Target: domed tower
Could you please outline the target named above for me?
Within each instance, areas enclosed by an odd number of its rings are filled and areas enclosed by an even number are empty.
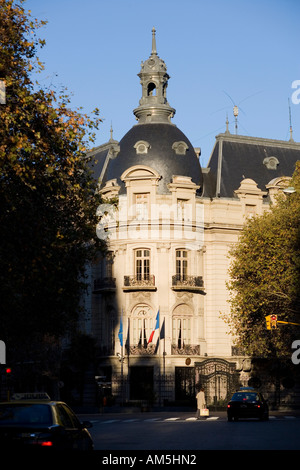
[[[199,159],[190,141],[171,121],[175,113],[175,109],[170,106],[167,100],[167,89],[169,77],[165,63],[157,54],[156,47],[155,28],[152,32],[152,49],[150,57],[141,64],[141,70],[139,74],[142,91],[142,96],[137,107],[133,112],[138,121],[120,141],[117,156],[115,153],[111,155],[106,170],[101,179],[101,187],[109,181],[116,179],[120,189],[120,194],[125,193],[125,187],[120,178],[124,171],[129,167],[140,164],[150,166],[158,172],[160,176],[157,190],[160,194],[169,192],[167,185],[172,182],[173,175],[179,175],[191,178],[192,182],[198,186],[197,195],[202,191],[202,174]]]
[[[175,109],[171,108],[167,101],[166,93],[169,77],[165,63],[157,54],[156,46],[155,27],[152,30],[152,49],[150,57],[146,61],[141,63],[141,70],[138,76],[140,77],[142,88],[142,97],[139,103],[139,107],[134,110],[134,113],[140,123],[159,122],[170,122],[170,119],[175,115]]]
[[[175,368],[186,367],[184,360],[198,357],[206,352],[204,332],[203,237],[204,230],[202,197],[202,173],[198,155],[186,135],[170,121],[176,112],[167,101],[167,89],[169,77],[165,63],[157,54],[155,32],[153,28],[152,33],[152,48],[150,56],[141,66],[139,76],[142,89],[142,95],[137,108],[133,111],[138,121],[118,143],[111,137],[110,141],[92,152],[98,162],[95,166],[95,173],[98,179],[100,192],[108,204],[112,198],[118,198],[118,208],[112,207],[111,213],[102,219],[99,233],[107,235],[109,256],[103,261],[104,265],[94,270],[94,301],[93,312],[99,312],[99,317],[93,321],[97,330],[95,335],[105,350],[110,352],[109,364],[112,368],[112,383],[122,374],[122,383],[127,380],[127,399],[143,399],[146,394],[163,399],[174,399],[174,385],[163,390],[158,379],[160,371],[175,379]],[[158,341],[158,333],[164,330],[164,341]],[[118,330],[122,322],[122,336]],[[102,212],[107,214],[107,203]],[[126,355],[126,361],[118,360]],[[169,359],[165,364],[166,354]]]

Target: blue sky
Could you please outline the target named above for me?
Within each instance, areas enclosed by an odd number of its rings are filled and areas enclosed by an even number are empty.
[[[228,114],[230,132],[235,134],[233,108],[233,103],[239,106],[238,133],[242,135],[289,140],[289,100],[292,120],[294,140],[300,142],[300,106],[297,102],[300,97],[300,56],[299,52],[300,36],[300,0],[295,0],[100,0],[27,0],[24,7],[31,10],[33,16],[49,23],[39,31],[39,37],[46,39],[46,45],[38,55],[45,64],[45,69],[38,78],[42,85],[56,87],[65,86],[72,97],[72,108],[82,107],[88,113],[98,106],[103,121],[97,134],[96,146],[109,140],[111,123],[113,128],[113,137],[118,140],[136,123],[132,110],[138,106],[141,95],[141,88],[138,76],[141,62],[147,59],[151,52],[151,29],[156,27],[157,53],[166,63],[170,77],[167,95],[170,105],[177,110],[173,121],[186,135],[194,146],[201,148],[201,165],[206,166],[217,134],[225,131],[226,114]]]

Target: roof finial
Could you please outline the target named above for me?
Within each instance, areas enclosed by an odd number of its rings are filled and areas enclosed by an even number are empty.
[[[229,124],[228,117],[228,113],[226,113],[226,132],[224,133],[229,134],[230,133],[229,130],[228,126]]]
[[[156,44],[156,39],[155,35],[156,31],[154,27],[153,26],[152,33],[152,50],[151,55],[157,55]]]

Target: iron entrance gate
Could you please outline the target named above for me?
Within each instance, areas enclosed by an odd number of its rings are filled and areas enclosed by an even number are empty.
[[[193,367],[175,367],[175,400],[178,404],[188,406],[194,406],[195,400],[195,375]]]
[[[236,364],[222,359],[207,359],[200,363],[195,363],[195,386],[197,391],[203,386],[205,391],[206,401],[207,404],[216,406],[221,405],[230,398],[232,394],[239,386],[239,374],[236,370]]]

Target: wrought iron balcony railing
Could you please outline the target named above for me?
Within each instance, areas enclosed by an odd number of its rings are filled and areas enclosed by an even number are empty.
[[[173,275],[172,278],[172,286],[173,290],[196,290],[203,291],[204,287],[203,279],[202,276],[198,276],[178,275]]]
[[[179,345],[172,344],[171,347],[171,354],[174,355],[200,355],[200,345],[196,345],[184,344],[181,346],[177,346]]]
[[[124,285],[123,290],[156,290],[155,281],[155,276],[153,275],[128,275],[124,276]]]

